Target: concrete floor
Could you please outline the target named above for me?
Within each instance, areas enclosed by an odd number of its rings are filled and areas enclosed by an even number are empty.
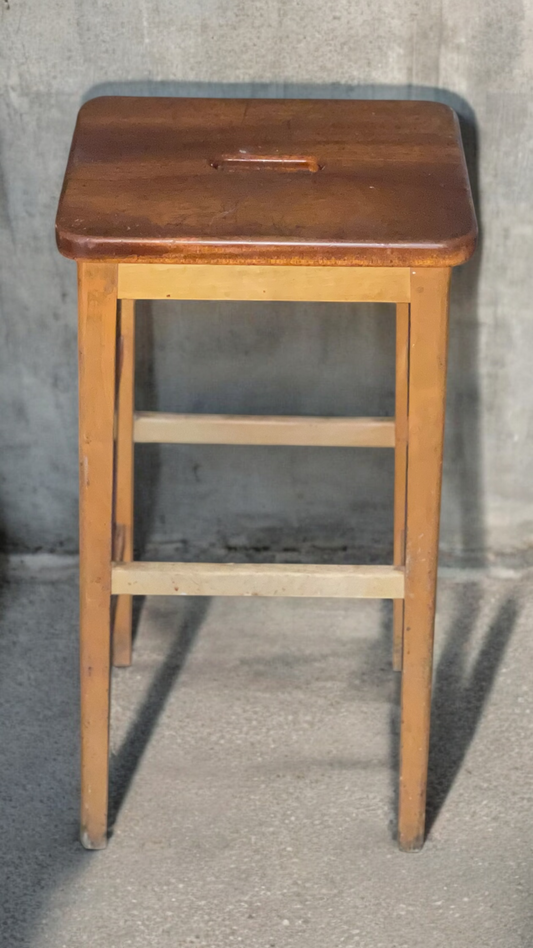
[[[50,948],[179,946],[268,948],[297,945],[307,948],[413,948],[533,946],[532,856],[531,673],[533,656],[531,576],[444,572],[440,584],[429,810],[432,831],[421,855],[401,855],[393,842],[397,756],[397,680],[390,668],[390,605],[372,602],[249,600],[146,600],[141,609],[133,668],[113,674],[113,836],[106,852],[85,853],[77,843],[77,594],[73,567],[65,564],[13,567],[0,599],[0,757],[2,841],[0,943],[6,947]]]

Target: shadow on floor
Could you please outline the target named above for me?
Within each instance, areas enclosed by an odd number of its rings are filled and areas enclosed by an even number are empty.
[[[74,567],[70,578],[44,580],[37,575],[10,584],[5,593],[0,621],[0,667],[3,675],[0,691],[0,741],[2,761],[0,772],[0,830],[3,854],[0,863],[0,945],[12,948],[34,945],[46,939],[46,926],[57,924],[57,918],[50,918],[50,899],[87,867],[89,860],[106,858],[105,854],[84,851],[78,841],[79,781],[79,701],[77,627],[78,623],[78,592]],[[112,762],[111,797],[112,818],[115,819],[170,692],[177,679],[205,615],[208,600],[180,600],[176,610],[176,626],[166,658],[155,677],[120,750]],[[129,675],[127,668],[118,674]]]
[[[489,625],[473,662],[469,662],[470,642],[479,613],[483,593],[480,584],[465,583],[457,590],[458,602],[435,674],[433,690],[429,769],[427,795],[426,831],[428,835],[460,771],[462,764],[480,723],[498,671],[519,616],[519,602],[514,591],[500,603],[496,614]]]
[[[170,694],[183,667],[190,649],[206,616],[210,600],[203,598],[193,598],[183,601],[185,613],[182,617],[178,632],[163,663],[153,679],[142,705],[130,727],[118,753],[111,760],[110,780],[109,825],[111,832],[122,804]]]
[[[435,670],[433,682],[430,746],[426,812],[426,839],[429,834],[458,776],[481,721],[499,669],[519,617],[520,605],[516,591],[511,592],[501,602],[479,645],[473,642],[485,592],[481,583],[466,583],[456,586],[456,604],[446,632],[446,639]],[[391,833],[396,840],[399,787],[401,674],[396,674],[394,680],[390,719]],[[392,650],[390,631],[393,616],[388,603],[383,603],[381,641]]]

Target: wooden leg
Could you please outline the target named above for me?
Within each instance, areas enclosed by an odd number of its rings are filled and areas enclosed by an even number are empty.
[[[123,300],[120,305],[118,343],[117,429],[116,435],[115,484],[115,507],[113,549],[113,561],[128,563],[133,560],[133,426],[134,400],[134,300]],[[119,595],[115,604],[112,641],[112,659],[115,666],[130,666],[132,658],[132,595]]]
[[[448,321],[449,269],[412,270],[409,345],[409,397],[404,634],[401,703],[399,826],[399,845],[405,852],[421,849],[424,839],[426,793],[429,739],[433,641],[437,569],[445,403]]]
[[[394,548],[393,561],[395,566],[405,566],[405,520],[406,512],[408,393],[408,355],[409,333],[409,303],[399,303],[396,308],[396,386],[395,409],[395,448],[394,507]],[[393,601],[393,669],[401,672],[402,664],[404,610],[404,599]]]
[[[117,265],[79,263],[79,449],[80,471],[80,660],[81,682],[81,842],[87,849],[100,849],[106,846],[107,834],[110,672],[110,627],[113,471],[117,289]]]

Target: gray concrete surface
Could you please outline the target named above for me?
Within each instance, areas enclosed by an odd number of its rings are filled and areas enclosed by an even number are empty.
[[[444,489],[443,550],[451,560],[483,560],[497,554],[529,556],[533,519],[532,451],[533,379],[529,364],[533,344],[531,244],[532,142],[532,5],[524,0],[509,0],[504,6],[473,0],[466,6],[459,0],[369,4],[360,0],[339,0],[331,11],[317,0],[269,0],[262,4],[192,0],[188,3],[136,0],[5,0],[0,6],[0,179],[2,183],[0,246],[0,523],[11,548],[76,550],[76,331],[74,266],[56,255],[53,234],[55,209],[76,112],[83,99],[103,92],[192,95],[378,96],[435,98],[453,105],[460,113],[483,229],[482,250],[455,280],[451,341],[451,370]],[[139,404],[170,410],[386,413],[392,406],[392,323],[389,311],[341,306],[334,315],[328,307],[160,305],[144,309],[140,327]],[[197,447],[139,451],[140,538],[149,535],[159,543],[185,542],[228,550],[259,548],[282,550],[305,543],[326,549],[333,544],[355,551],[372,541],[377,554],[386,555],[390,524],[391,468],[383,453],[324,452],[300,449],[232,451]]]
[[[77,845],[77,596],[74,570],[67,560],[54,565],[11,568],[11,584],[3,586],[0,604],[0,741],[1,897],[0,943],[7,948],[50,948],[179,946],[264,948],[344,946],[348,948],[450,948],[524,948],[533,944],[531,878],[533,776],[529,763],[533,717],[530,672],[533,657],[531,575],[444,571],[439,595],[429,807],[432,832],[421,855],[401,855],[393,843],[398,731],[397,679],[390,669],[391,638],[389,604],[365,602],[254,600],[147,600],[140,611],[134,666],[114,673],[112,745],[114,834],[106,852],[87,854]]]

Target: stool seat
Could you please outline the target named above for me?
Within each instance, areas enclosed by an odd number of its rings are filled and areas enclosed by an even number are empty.
[[[62,254],[80,260],[112,260],[126,262],[187,263],[299,264],[386,267],[450,267],[464,262],[474,250],[476,226],[457,118],[449,107],[434,102],[386,101],[100,97],[85,104],[79,113],[57,217],[57,242]]]

